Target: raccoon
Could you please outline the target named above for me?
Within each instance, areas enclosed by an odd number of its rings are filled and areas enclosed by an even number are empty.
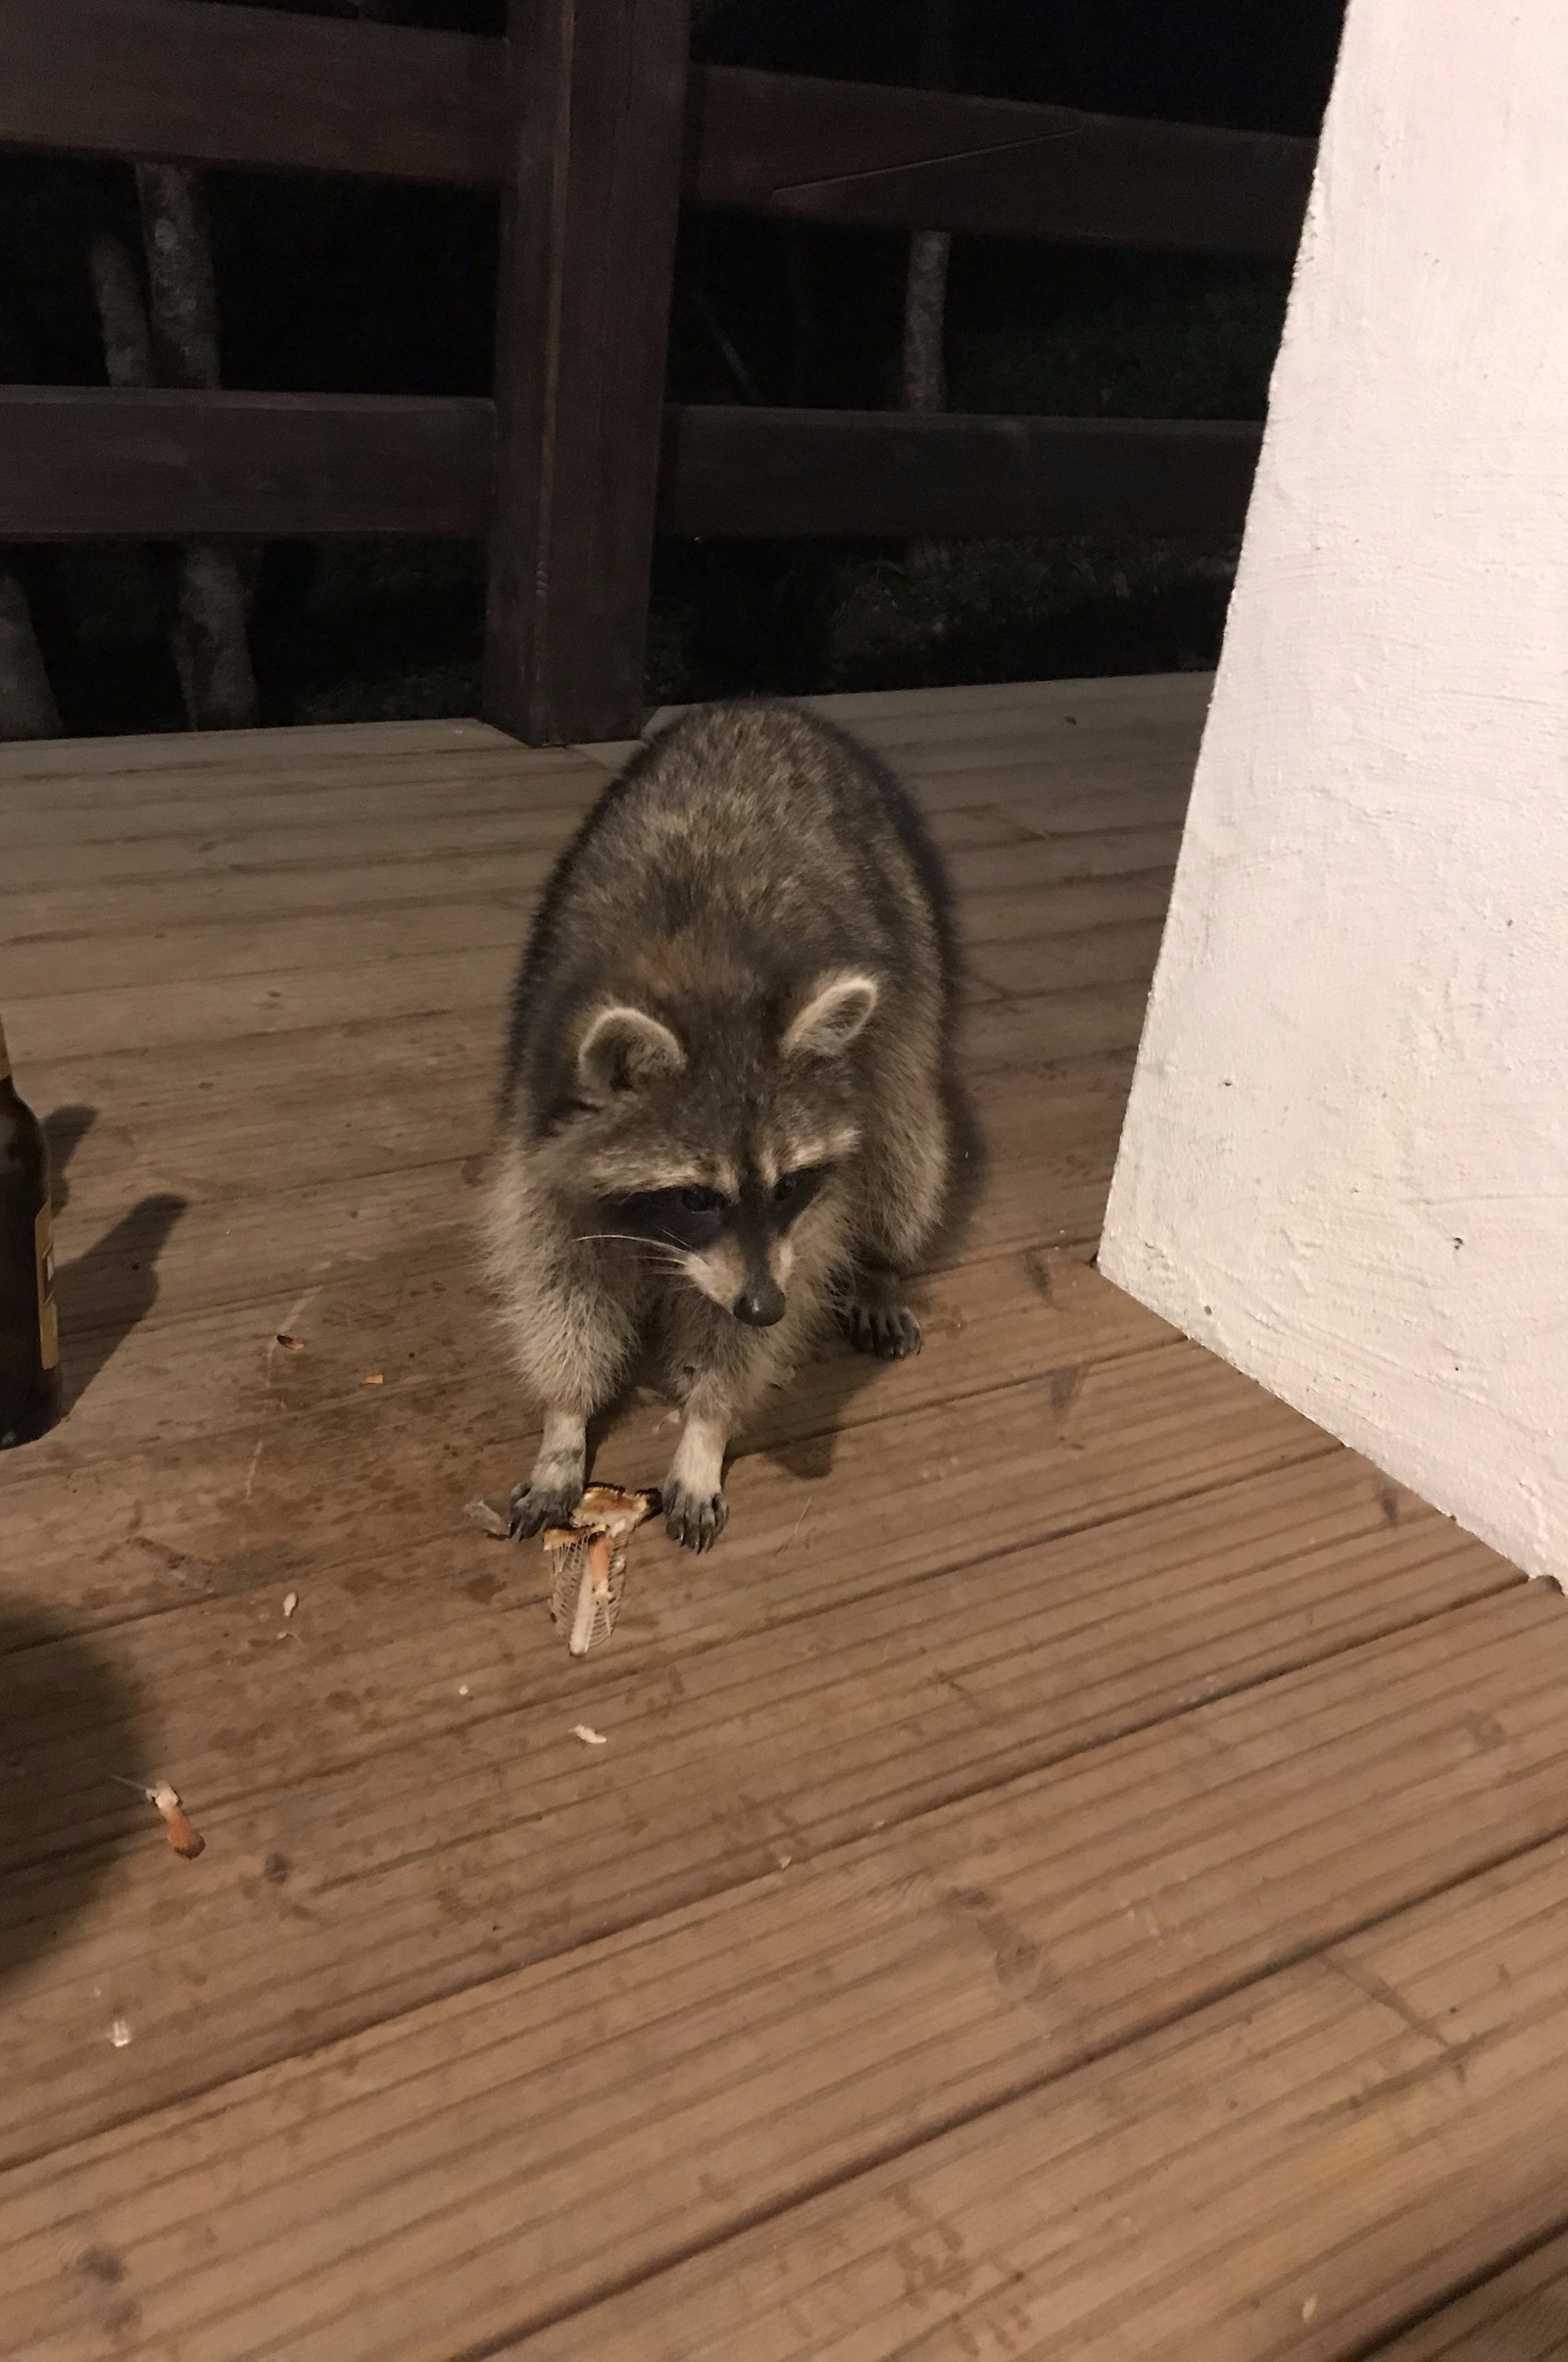
[[[902,1290],[944,1216],[953,1154],[948,1064],[956,958],[946,875],[911,801],[881,765],[844,734],[792,706],[752,704],[694,710],[638,752],[591,812],[549,878],[516,981],[486,1198],[487,1261],[521,1375],[543,1409],[543,1439],[532,1472],[511,1497],[511,1530],[519,1537],[564,1521],[586,1484],[586,1425],[640,1367],[684,1406],[682,1430],[662,1498],[670,1537],[704,1551],[724,1528],[723,1469],[728,1442],[836,1315],[859,1350],[898,1358],[921,1344]]]

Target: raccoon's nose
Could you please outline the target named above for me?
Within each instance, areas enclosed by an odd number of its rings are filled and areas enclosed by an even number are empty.
[[[734,1316],[746,1324],[760,1327],[773,1326],[782,1316],[786,1307],[783,1295],[770,1278],[760,1278],[743,1289],[732,1306]]]

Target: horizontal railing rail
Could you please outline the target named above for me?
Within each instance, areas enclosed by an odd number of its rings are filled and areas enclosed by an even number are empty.
[[[1261,431],[1251,423],[945,416],[677,405],[665,413],[657,520],[663,531],[702,537],[962,537],[1090,532],[1221,535],[1241,528]],[[494,506],[496,410],[487,399],[0,387],[0,540],[416,534],[481,537]]]
[[[420,534],[489,536],[491,557],[484,711],[525,738],[614,736],[637,724],[651,535],[933,537],[1061,533],[1232,534],[1244,519],[1260,429],[1242,423],[660,406],[677,208],[681,202],[802,221],[1283,259],[1295,250],[1310,181],[1314,143],[1297,138],[1115,118],[1019,102],[702,66],[686,62],[686,0],[627,0],[613,10],[516,0],[509,39],[450,34],[193,0],[4,0],[0,7],[0,146],[259,170],[358,175],[500,190],[505,200],[495,400],[38,387],[0,388],[0,540]]]
[[[931,227],[985,234],[1289,257],[1298,237],[1314,148],[1302,138],[1110,117],[1026,103],[698,65],[689,73],[681,194],[692,204],[761,211],[827,223]],[[498,187],[508,171],[508,45],[504,40],[360,24],[195,0],[10,0],[0,12],[0,144],[267,170],[318,172]]]

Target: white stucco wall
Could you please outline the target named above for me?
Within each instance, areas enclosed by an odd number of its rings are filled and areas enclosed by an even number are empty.
[[[1568,11],[1559,0],[1351,0],[1240,570],[1112,1196],[1101,1265],[1111,1278],[1534,1571],[1568,1579]]]

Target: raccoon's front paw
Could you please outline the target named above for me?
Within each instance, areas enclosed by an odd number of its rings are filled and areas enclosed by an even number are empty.
[[[673,1476],[663,1489],[665,1527],[670,1539],[682,1547],[701,1553],[710,1549],[724,1529],[728,1513],[727,1504],[722,1494],[699,1495],[680,1486]]]
[[[844,1308],[843,1325],[855,1350],[886,1359],[904,1358],[920,1352],[923,1340],[919,1322],[906,1306],[856,1300]]]
[[[581,1498],[581,1488],[542,1487],[526,1479],[514,1489],[509,1499],[509,1532],[513,1539],[527,1539],[547,1528],[566,1526]]]

